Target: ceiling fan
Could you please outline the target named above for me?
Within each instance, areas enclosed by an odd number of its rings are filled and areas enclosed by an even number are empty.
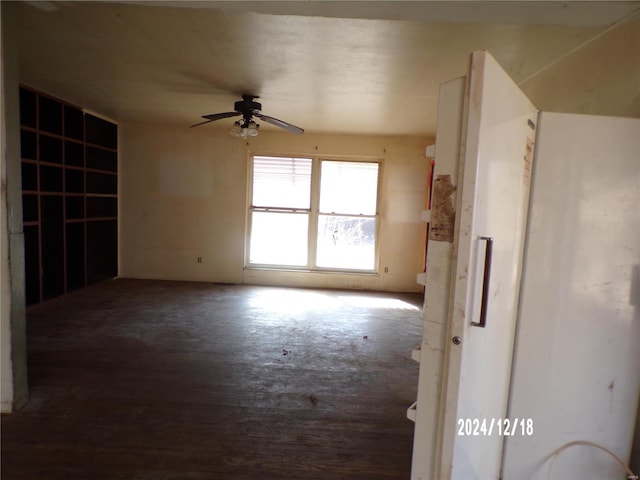
[[[252,119],[255,117],[273,125],[277,126],[295,134],[300,134],[305,131],[301,128],[284,121],[265,115],[261,113],[261,104],[255,101],[259,97],[251,95],[242,95],[243,100],[235,102],[234,107],[235,111],[204,115],[205,121],[191,125],[191,128],[218,120],[236,116],[242,116],[241,120],[235,122],[229,134],[240,137],[257,136],[259,125]]]

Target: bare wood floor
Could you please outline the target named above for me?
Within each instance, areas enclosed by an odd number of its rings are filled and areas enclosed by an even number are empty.
[[[283,479],[409,479],[413,424],[405,417],[406,408],[416,399],[418,365],[410,359],[410,350],[421,343],[421,296],[371,293],[132,280],[117,280],[100,284],[28,310],[30,402],[21,410],[2,417],[2,480],[76,479],[91,480]]]

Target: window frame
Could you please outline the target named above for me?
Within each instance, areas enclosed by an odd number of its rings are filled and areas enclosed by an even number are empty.
[[[384,159],[380,157],[366,156],[342,156],[310,154],[293,154],[254,152],[249,152],[247,162],[248,168],[246,223],[244,269],[284,271],[375,275],[379,275],[379,258],[380,246],[382,187],[384,164]],[[374,256],[372,269],[360,269],[333,267],[322,267],[317,265],[318,227],[320,215],[331,215],[331,213],[320,213],[321,166],[323,161],[361,163],[374,163],[378,165],[377,177],[375,214],[363,215],[335,213],[336,216],[349,216],[357,218],[373,218],[375,222]],[[252,230],[252,215],[254,211],[299,214],[303,213],[308,214],[307,264],[303,266],[256,263],[250,263],[250,250]],[[299,158],[312,160],[310,194],[310,209],[256,206],[252,206],[253,190],[253,157]]]

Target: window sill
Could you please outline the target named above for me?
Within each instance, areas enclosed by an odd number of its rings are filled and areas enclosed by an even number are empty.
[[[344,275],[350,275],[363,276],[376,277],[380,276],[379,272],[373,271],[342,270],[318,269],[297,268],[289,267],[256,266],[255,266],[249,265],[244,267],[244,271],[266,271],[271,272],[294,273],[317,274]]]

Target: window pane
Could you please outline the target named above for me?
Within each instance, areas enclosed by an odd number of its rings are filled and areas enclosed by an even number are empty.
[[[369,217],[350,217],[326,215],[319,215],[318,225],[317,266],[345,269],[373,270],[375,266],[375,247],[376,219]]]
[[[252,207],[275,207],[308,209],[310,205],[310,195],[312,160],[307,158],[262,157],[257,155],[253,160],[253,190]]]
[[[368,162],[322,161],[321,169],[320,212],[329,213],[376,215],[376,210],[378,175],[378,163]]]
[[[307,265],[308,225],[308,214],[263,212],[253,212],[252,217],[250,247],[250,263],[276,265],[303,266]]]

